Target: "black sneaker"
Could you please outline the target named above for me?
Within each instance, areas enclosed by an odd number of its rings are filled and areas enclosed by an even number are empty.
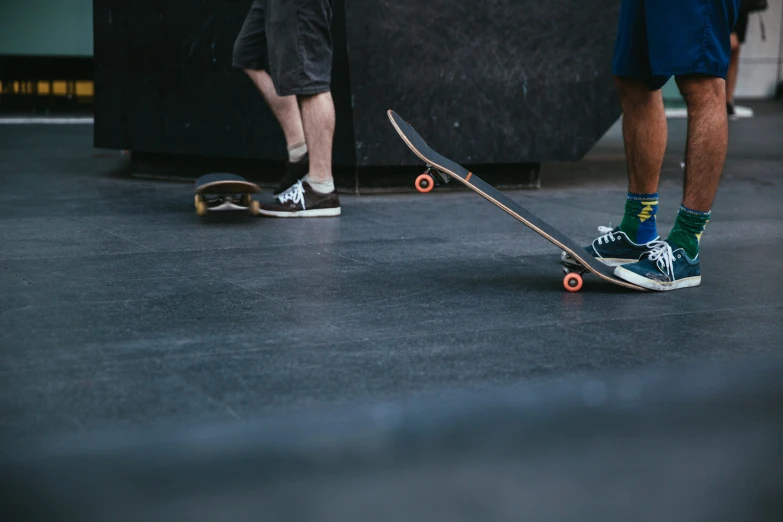
[[[292,186],[279,195],[270,203],[261,203],[259,214],[264,216],[277,217],[324,217],[339,216],[341,212],[340,202],[336,191],[326,194],[315,191],[308,182],[296,181]]]
[[[303,157],[298,162],[292,162],[288,161],[286,164],[286,170],[284,176],[274,190],[274,195],[277,196],[285,191],[298,181],[305,177],[309,169],[309,153],[305,153]]]

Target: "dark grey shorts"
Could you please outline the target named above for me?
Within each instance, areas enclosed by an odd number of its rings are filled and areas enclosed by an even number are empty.
[[[233,65],[242,69],[266,70],[272,78],[278,95],[310,95],[330,91],[333,51],[331,28],[332,22],[332,0],[254,0],[240,32],[235,42],[233,54]]]

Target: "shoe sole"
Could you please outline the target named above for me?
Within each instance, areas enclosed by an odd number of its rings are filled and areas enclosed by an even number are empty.
[[[629,259],[607,258],[595,258],[610,267],[614,267],[635,262],[639,259]],[[561,252],[561,260],[564,264],[575,267],[580,267],[583,266],[572,258],[565,252]]]
[[[315,217],[333,217],[341,215],[341,207],[336,208],[314,209],[294,212],[272,211],[260,209],[258,214],[269,217],[292,218]]]
[[[666,291],[699,286],[701,282],[701,276],[690,277],[678,280],[674,282],[663,282],[651,280],[622,267],[617,267],[614,272],[616,276],[626,281],[650,290],[661,291]]]

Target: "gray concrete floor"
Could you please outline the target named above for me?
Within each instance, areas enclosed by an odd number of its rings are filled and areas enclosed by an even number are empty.
[[[0,126],[0,375],[0,430],[15,437],[173,424],[178,425],[254,419],[336,405],[482,389],[538,379],[778,354],[783,336],[783,286],[777,275],[783,251],[783,216],[780,200],[783,176],[783,105],[755,104],[757,118],[732,122],[730,152],[713,217],[703,238],[702,287],[663,294],[630,292],[588,277],[580,294],[564,292],[556,248],[472,192],[354,196],[343,196],[343,217],[323,220],[203,219],[194,215],[191,184],[133,179],[124,172],[125,157],[92,149],[90,126]],[[582,163],[545,165],[541,190],[508,192],[510,196],[573,238],[588,243],[599,226],[619,223],[625,194],[622,145],[615,127]],[[662,234],[668,233],[679,205],[685,120],[670,120],[671,146],[663,169],[659,221]]]

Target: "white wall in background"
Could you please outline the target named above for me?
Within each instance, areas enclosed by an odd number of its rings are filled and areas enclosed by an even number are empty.
[[[751,14],[749,18],[747,35],[745,44],[741,47],[739,73],[735,97],[740,98],[766,98],[774,95],[776,85],[782,80],[781,73],[783,66],[782,48],[783,44],[783,0],[769,0],[769,8],[764,12]],[[766,34],[766,42],[761,37],[760,17],[763,22]]]

